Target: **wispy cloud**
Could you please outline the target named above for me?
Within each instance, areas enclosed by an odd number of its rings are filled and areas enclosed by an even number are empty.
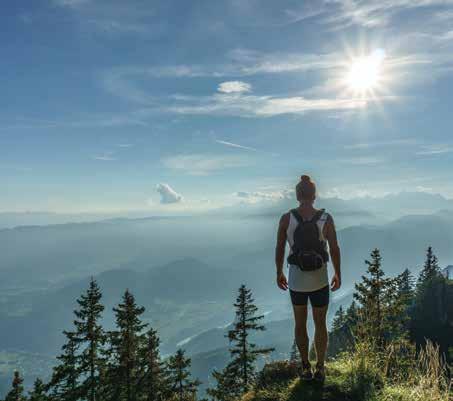
[[[375,148],[377,147],[398,146],[414,145],[418,143],[417,139],[411,138],[405,138],[401,139],[398,139],[386,141],[368,142],[362,142],[345,145],[343,149],[354,150],[359,150]]]
[[[325,0],[325,5],[335,6],[330,15],[326,18],[326,22],[335,24],[341,27],[345,27],[353,24],[360,25],[367,27],[380,27],[388,25],[392,20],[396,16],[404,11],[422,8],[428,9],[428,7],[441,7],[449,4],[453,4],[452,0]]]
[[[348,164],[360,166],[373,165],[380,164],[385,162],[385,159],[379,157],[371,156],[361,156],[359,157],[353,157],[341,159],[339,161],[343,163]]]
[[[425,156],[431,156],[445,154],[449,153],[453,153],[453,145],[447,144],[434,144],[432,145],[427,145],[422,147],[422,149],[416,152],[416,155]]]
[[[220,140],[215,140],[216,143],[224,145],[230,147],[237,148],[250,151],[257,152],[258,150],[258,149],[251,147],[245,146],[238,144],[226,141]]]
[[[162,161],[163,166],[166,168],[182,172],[191,175],[207,175],[227,169],[242,168],[251,165],[251,159],[233,155],[221,155],[199,154],[189,154],[187,155],[178,155],[165,158]]]
[[[239,96],[219,95],[201,98],[191,98],[187,97],[180,104],[167,106],[160,109],[163,111],[179,114],[198,115],[220,115],[246,117],[269,117],[287,114],[302,114],[312,111],[326,111],[360,109],[366,107],[367,103],[367,99],[362,98],[356,99],[309,99],[302,97],[282,97],[260,96]]]
[[[105,153],[93,156],[92,159],[100,161],[113,161],[117,159],[114,156],[114,152],[105,152]]]

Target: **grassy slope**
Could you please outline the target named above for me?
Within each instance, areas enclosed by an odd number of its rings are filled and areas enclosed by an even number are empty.
[[[288,383],[275,386],[271,384],[267,387],[251,391],[245,395],[242,401],[262,401],[266,400],[285,401],[325,401],[329,400],[342,401],[353,401],[352,395],[348,390],[346,383],[346,375],[344,371],[333,365],[328,365],[328,375],[324,384],[321,384],[314,381],[306,382],[302,381],[298,378],[292,380]]]
[[[350,371],[346,365],[341,362],[327,363],[327,375],[325,383],[321,384],[314,381],[306,382],[302,381],[298,378],[294,378],[279,384],[269,383],[245,394],[241,401],[414,401],[437,400],[442,401],[447,399],[453,401],[453,393],[449,396],[439,397],[433,394],[433,397],[419,394],[417,390],[406,385],[386,385],[373,392],[373,384],[369,381],[365,380],[361,383],[355,382],[350,378]]]

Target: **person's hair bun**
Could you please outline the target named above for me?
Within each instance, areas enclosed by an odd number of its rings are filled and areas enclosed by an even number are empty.
[[[310,176],[306,175],[302,175],[300,180],[302,181],[300,182],[311,182],[311,180]]]

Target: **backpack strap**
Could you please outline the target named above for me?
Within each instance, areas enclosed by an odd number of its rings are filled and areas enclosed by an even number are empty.
[[[311,222],[313,223],[317,223],[321,217],[322,217],[325,212],[325,209],[321,209],[317,212],[316,212],[314,216],[312,217]]]
[[[290,212],[296,219],[299,222],[297,223],[302,223],[304,222],[302,218],[298,212],[297,209],[292,209]]]

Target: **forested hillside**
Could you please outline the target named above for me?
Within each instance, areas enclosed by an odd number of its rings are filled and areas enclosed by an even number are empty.
[[[418,400],[448,400],[450,396],[449,365],[452,361],[453,316],[451,308],[453,301],[453,284],[441,275],[436,256],[429,247],[424,266],[416,282],[408,270],[393,278],[385,275],[379,250],[375,249],[371,254],[366,273],[355,287],[354,302],[347,308],[340,307],[336,313],[330,338],[328,378],[323,387],[298,382],[298,353],[293,351],[288,361],[272,362],[258,372],[275,350],[272,342],[262,347],[252,343],[250,335],[254,332],[265,332],[266,328],[255,304],[251,290],[241,285],[235,304],[236,317],[225,338],[225,346],[229,350],[230,358],[212,366],[212,374],[207,391],[208,398],[221,401],[274,399],[279,400],[305,399],[316,400],[412,400],[416,391]],[[202,397],[198,390],[202,382],[193,374],[191,359],[182,348],[164,359],[160,353],[159,333],[142,319],[146,309],[138,305],[133,294],[126,289],[119,304],[114,307],[115,326],[108,330],[101,323],[105,308],[102,302],[102,293],[96,281],[92,279],[87,290],[78,298],[73,323],[64,333],[66,339],[49,380],[36,379],[33,389],[26,396],[20,371],[15,372],[10,390],[4,401],[65,401],[88,400],[92,401],[191,400]],[[208,363],[213,361],[207,352],[205,359]],[[277,359],[286,357],[280,354]]]

